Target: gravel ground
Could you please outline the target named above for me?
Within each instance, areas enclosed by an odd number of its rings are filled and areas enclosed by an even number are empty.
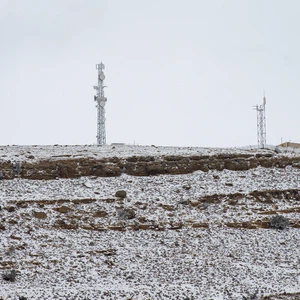
[[[22,235],[22,239],[11,241],[8,231],[1,235],[2,261],[13,261],[18,271],[16,282],[2,282],[0,295],[6,299],[16,299],[17,294],[33,299],[83,299],[85,295],[90,299],[242,299],[258,292],[261,295],[295,291],[299,292],[300,280],[299,260],[300,254],[299,246],[300,240],[300,230],[294,229],[281,231],[271,230],[244,230],[217,228],[206,230],[198,230],[194,229],[158,232],[152,231],[101,232],[89,231],[67,231],[45,230],[37,228],[28,235]]]

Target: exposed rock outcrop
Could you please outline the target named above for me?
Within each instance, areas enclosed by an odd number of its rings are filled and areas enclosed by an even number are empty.
[[[206,172],[210,170],[224,170],[224,169],[236,171],[253,169],[259,166],[267,168],[275,167],[284,168],[287,166],[300,167],[300,156],[293,157],[274,155],[269,153],[263,154],[244,154],[220,154],[209,156],[205,155],[201,156],[165,156],[159,157],[145,156],[136,156],[125,158],[117,158],[117,157],[98,159],[84,158],[65,158],[61,160],[44,160],[36,162],[26,161],[22,163],[18,172],[15,172],[15,163],[5,161],[0,163],[0,171],[4,179],[12,179],[17,177],[40,180],[44,179],[67,178],[77,178],[83,176],[116,177],[124,173],[135,176],[145,176],[165,174],[186,174],[200,170]]]

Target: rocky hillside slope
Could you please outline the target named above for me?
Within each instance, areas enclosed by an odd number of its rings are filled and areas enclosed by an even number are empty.
[[[9,157],[5,154],[0,155],[0,165],[1,175],[3,179],[23,178],[28,179],[37,179],[76,178],[83,176],[91,176],[108,177],[119,176],[123,173],[135,176],[147,176],[163,174],[173,175],[190,173],[200,170],[206,172],[210,170],[228,170],[239,171],[252,169],[260,166],[266,168],[284,168],[289,165],[300,169],[300,155],[279,155],[272,151],[233,151],[233,153],[219,149],[210,152],[201,150],[196,151],[192,148],[188,149],[182,154],[178,155],[175,150],[170,154],[166,151],[154,151],[150,148],[146,148],[143,156],[135,155],[136,146],[129,148],[125,157],[115,156],[115,147],[107,147],[106,150],[110,155],[106,157],[97,157],[97,153],[93,153],[93,156],[85,154],[90,154],[88,149],[79,150],[74,154],[68,154],[69,150],[75,150],[66,148],[66,154],[56,155],[52,153],[48,156],[45,148],[39,149],[38,154],[42,156],[37,158],[31,149],[21,148],[22,149],[19,153]],[[87,152],[82,155],[82,151]]]
[[[0,269],[5,276],[12,270],[16,271],[15,281],[2,279],[0,293],[0,299],[17,299],[20,295],[32,299],[139,299],[290,299],[299,297],[300,275],[299,263],[300,251],[300,153],[277,153],[271,150],[229,149],[109,146],[100,148],[87,146],[11,146],[0,148]],[[286,222],[277,230],[272,222],[276,216],[282,216]]]

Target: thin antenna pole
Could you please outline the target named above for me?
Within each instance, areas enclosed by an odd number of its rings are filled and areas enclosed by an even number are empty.
[[[105,105],[107,101],[107,98],[105,98],[104,93],[104,88],[105,88],[104,84],[105,76],[103,70],[105,69],[105,65],[101,62],[101,63],[96,65],[96,69],[98,70],[98,85],[93,87],[96,91],[96,95],[94,97],[94,101],[96,101],[97,113],[97,146],[101,146],[106,144],[106,135],[105,120],[106,122],[105,113]]]

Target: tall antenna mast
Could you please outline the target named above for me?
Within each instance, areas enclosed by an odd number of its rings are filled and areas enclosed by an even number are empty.
[[[257,112],[257,132],[258,148],[263,149],[266,147],[266,108],[265,110],[266,104],[266,99],[265,94],[264,92],[263,103],[264,104],[254,106],[254,108]]]
[[[105,65],[101,62],[101,63],[96,65],[96,69],[98,70],[98,85],[93,87],[96,91],[96,95],[94,97],[94,101],[96,101],[97,113],[97,146],[101,146],[106,144],[106,138],[105,119],[106,121],[105,114],[105,106],[107,99],[104,95],[104,88],[105,88],[104,84],[105,76],[103,70],[105,69]]]

